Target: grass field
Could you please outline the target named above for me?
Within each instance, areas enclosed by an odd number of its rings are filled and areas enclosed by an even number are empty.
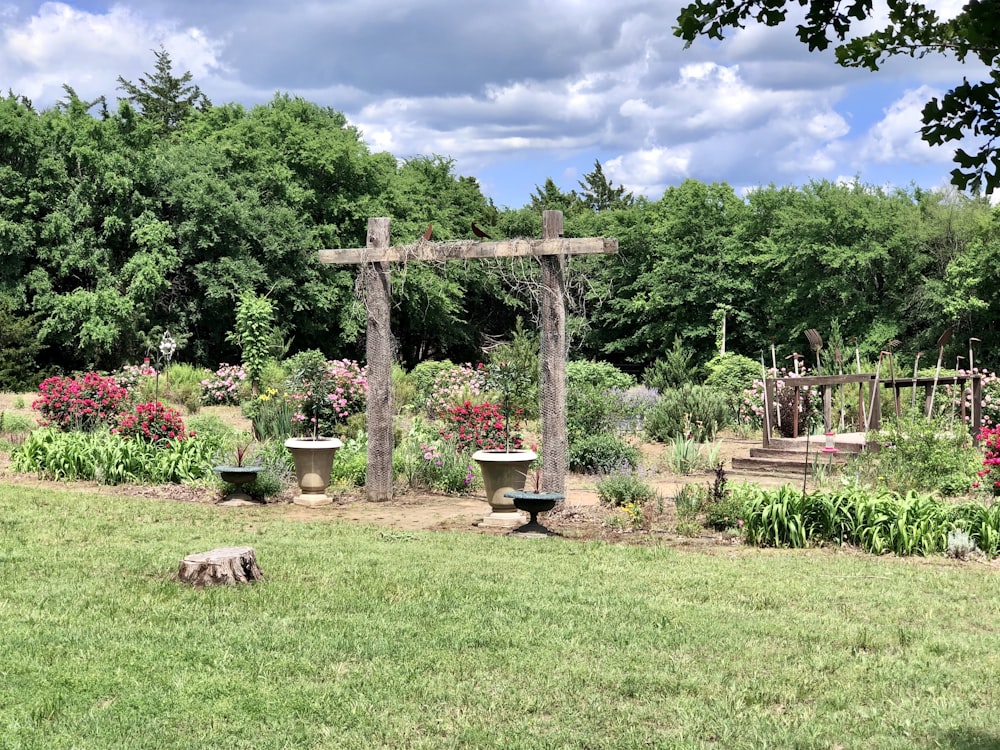
[[[0,748],[650,748],[999,748],[1000,568],[986,564],[880,558],[833,550],[799,552],[737,548],[702,551],[439,532],[416,533],[284,518],[287,506],[239,509],[0,485]],[[236,544],[252,544],[267,581],[237,588],[194,590],[171,579],[185,554]]]

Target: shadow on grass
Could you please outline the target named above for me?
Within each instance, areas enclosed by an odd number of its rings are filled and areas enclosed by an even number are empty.
[[[1000,750],[1000,737],[977,730],[957,730],[944,733],[942,746],[956,750]]]

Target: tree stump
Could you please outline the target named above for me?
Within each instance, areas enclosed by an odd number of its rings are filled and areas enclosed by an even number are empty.
[[[189,555],[180,562],[178,576],[181,581],[197,586],[218,585],[232,585],[263,579],[263,574],[257,564],[255,553],[253,547],[227,547]]]

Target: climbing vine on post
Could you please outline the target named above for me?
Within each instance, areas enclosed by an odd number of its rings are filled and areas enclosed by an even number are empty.
[[[270,300],[253,292],[249,291],[242,293],[237,304],[235,330],[229,334],[228,339],[241,347],[242,362],[255,393],[259,391],[260,379],[266,362],[268,358],[269,344],[273,334],[273,306]]]

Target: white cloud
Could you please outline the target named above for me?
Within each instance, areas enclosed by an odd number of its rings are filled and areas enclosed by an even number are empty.
[[[624,185],[627,190],[639,194],[658,197],[672,183],[687,176],[690,160],[690,151],[684,148],[676,149],[657,147],[634,151],[609,160],[604,164],[605,171],[611,181]]]
[[[634,192],[657,196],[668,185],[685,177],[742,185],[794,182],[865,171],[871,165],[886,165],[906,185],[911,164],[937,164],[945,174],[951,149],[930,150],[919,141],[919,108],[934,91],[958,80],[965,69],[939,58],[895,60],[878,74],[841,69],[828,54],[809,53],[788,25],[775,29],[752,25],[723,42],[700,40],[688,50],[670,33],[683,0],[550,0],[516,0],[474,8],[455,0],[318,0],[279,6],[271,0],[213,3],[202,0],[142,0],[90,12],[67,3],[20,1],[0,6],[0,81],[45,108],[63,97],[62,83],[72,85],[83,99],[115,95],[118,75],[134,81],[153,67],[152,50],[164,45],[178,71],[191,70],[195,81],[214,102],[262,103],[279,90],[339,109],[361,130],[370,147],[403,157],[434,153],[454,157],[458,173],[478,175],[519,161],[530,174],[522,182],[541,184],[548,175],[580,175],[601,158],[610,177]],[[877,81],[856,98],[893,97],[874,106],[885,113],[868,134],[851,133],[861,115],[847,119],[836,111],[859,83]],[[941,10],[953,11],[963,0],[932,0]]]
[[[115,5],[105,14],[82,11],[62,2],[45,2],[38,7],[38,13],[19,25],[14,15],[6,15],[0,28],[4,44],[0,50],[0,76],[12,90],[46,106],[63,97],[62,84],[69,84],[83,99],[113,94],[119,74],[131,80],[154,66],[151,51],[162,45],[168,50],[177,69],[190,70],[197,79],[221,69],[217,54],[221,44],[194,27],[183,27],[176,23],[153,23],[124,6]]]
[[[860,152],[862,163],[869,160],[881,163],[912,162],[918,163],[933,162],[947,163],[952,156],[948,149],[934,148],[921,140],[919,129],[921,125],[921,112],[927,100],[941,93],[924,86],[917,89],[907,91],[884,111],[884,117],[869,130],[862,142]]]

